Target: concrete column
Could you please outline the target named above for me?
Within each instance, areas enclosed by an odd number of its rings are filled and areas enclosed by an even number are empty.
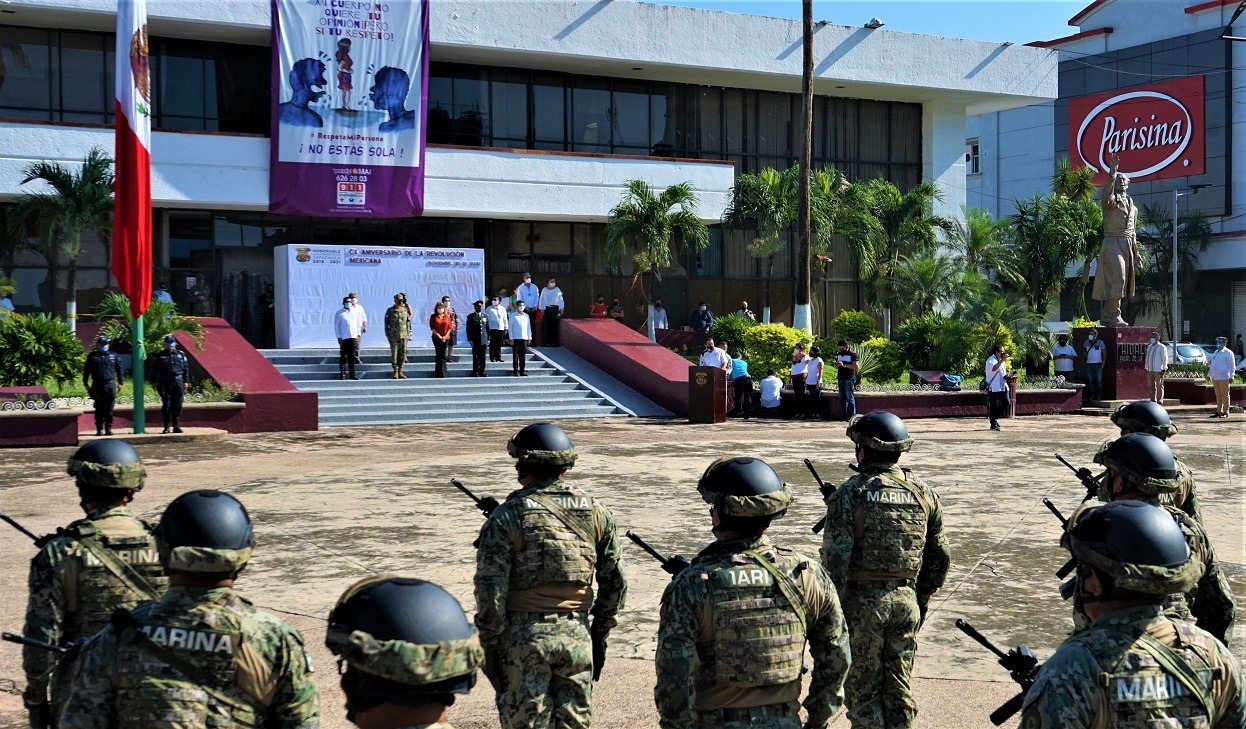
[[[962,217],[962,208],[966,200],[965,150],[966,132],[966,107],[962,104],[943,102],[924,102],[922,118],[922,172],[924,180],[935,182],[944,193],[944,202],[935,204],[934,213],[958,220]]]

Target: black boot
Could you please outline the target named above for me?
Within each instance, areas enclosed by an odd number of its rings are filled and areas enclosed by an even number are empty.
[[[173,433],[182,433],[183,429],[180,426],[180,419],[173,419]]]
[[[114,433],[112,433],[112,428],[111,424],[107,424],[105,427],[105,435],[110,436]]]
[[[168,434],[170,431],[170,425],[168,421],[165,421],[163,427],[162,434]]]

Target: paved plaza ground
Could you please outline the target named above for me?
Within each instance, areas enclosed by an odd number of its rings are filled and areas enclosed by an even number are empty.
[[[304,634],[317,670],[325,728],[347,727],[334,662],[324,647],[324,618],[346,585],[373,572],[395,572],[438,581],[472,611],[473,540],[482,517],[447,481],[455,476],[479,493],[502,497],[516,485],[505,441],[522,423],[500,422],[249,435],[192,443],[145,443],[139,448],[151,474],[134,507],[154,518],[168,501],[187,489],[209,487],[231,491],[248,506],[256,522],[255,561],[239,580],[238,591],[284,617]],[[1085,491],[1051,455],[1057,450],[1076,464],[1089,465],[1099,443],[1115,433],[1107,417],[1043,416],[1005,421],[1003,433],[988,432],[985,419],[910,420],[917,444],[905,462],[937,488],[943,501],[954,563],[946,585],[935,597],[921,639],[914,681],[920,708],[919,727],[986,727],[988,713],[1016,691],[987,653],[952,626],[955,618],[965,617],[1000,645],[1028,644],[1045,659],[1069,630],[1069,607],[1059,599],[1054,573],[1068,556],[1058,548],[1059,525],[1040,503],[1045,495],[1070,514]],[[611,507],[622,530],[632,528],[660,549],[692,556],[711,539],[706,506],[695,493],[696,478],[715,457],[748,454],[766,459],[796,490],[799,499],[772,531],[775,540],[816,557],[819,542],[809,528],[824,512],[820,497],[801,460],[811,457],[825,479],[838,483],[848,476],[852,451],[841,423],[735,422],[719,426],[695,426],[677,421],[606,419],[563,422],[582,456],[569,478]],[[1246,418],[1237,415],[1227,421],[1177,417],[1181,432],[1170,443],[1195,471],[1206,524],[1241,605],[1246,605]],[[653,661],[660,594],[669,577],[629,542],[625,549],[630,590],[595,702],[596,727],[652,727],[657,723],[652,701]],[[81,516],[64,464],[71,449],[3,450],[0,508],[39,534]],[[26,569],[34,548],[15,531],[0,526],[0,627],[20,632],[26,597]],[[25,727],[19,647],[0,644],[0,727]],[[490,689],[483,679],[472,694],[452,709],[451,720],[461,728],[496,726]],[[1246,631],[1239,627],[1231,648],[1246,656]],[[833,726],[848,727],[842,714]]]

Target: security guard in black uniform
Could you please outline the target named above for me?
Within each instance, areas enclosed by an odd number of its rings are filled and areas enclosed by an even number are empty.
[[[171,424],[173,433],[183,433],[179,423],[185,392],[189,386],[190,371],[188,358],[177,346],[175,335],[169,334],[164,339],[165,349],[148,357],[148,369],[162,402],[163,434],[169,433]]]
[[[112,435],[113,413],[117,392],[123,381],[123,372],[119,357],[110,351],[110,340],[104,336],[98,336],[96,349],[87,354],[83,371],[83,385],[94,402],[94,417],[96,428],[96,435]]]

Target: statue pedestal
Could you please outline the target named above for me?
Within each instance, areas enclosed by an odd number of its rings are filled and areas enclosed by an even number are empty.
[[[1107,348],[1103,373],[1103,400],[1137,400],[1148,399],[1150,395],[1144,364],[1146,350],[1150,337],[1159,335],[1156,327],[1101,327],[1095,330]],[[1073,329],[1071,342],[1078,353],[1073,374],[1076,382],[1085,383],[1085,343],[1091,330],[1087,328]]]

